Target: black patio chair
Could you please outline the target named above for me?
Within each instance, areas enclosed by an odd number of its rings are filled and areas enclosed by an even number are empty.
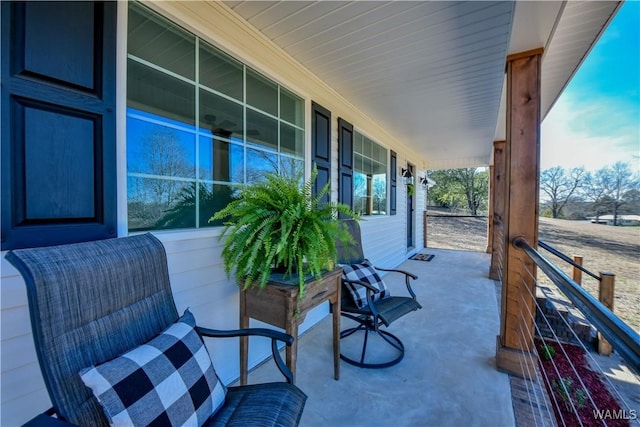
[[[353,238],[349,245],[337,244],[338,256],[338,264],[343,267],[341,311],[341,315],[357,322],[357,326],[341,331],[341,339],[348,337],[356,333],[363,333],[362,347],[358,358],[341,354],[341,359],[350,364],[364,368],[383,368],[395,365],[403,359],[405,351],[404,345],[399,338],[381,327],[387,327],[393,322],[411,312],[423,308],[418,302],[410,283],[411,279],[418,279],[416,275],[402,270],[373,267],[369,261],[364,257],[362,245],[360,227],[357,221],[352,219],[341,220]],[[370,333],[376,334],[387,344],[392,348],[392,355],[388,360],[371,362],[367,357],[367,346]],[[377,271],[396,273],[404,275],[406,287],[410,296],[391,296],[379,275]]]
[[[197,327],[192,315],[187,311],[180,319],[171,292],[165,249],[161,242],[150,234],[127,237],[68,245],[11,251],[5,256],[22,274],[26,283],[34,340],[40,366],[53,408],[31,420],[27,425],[78,425],[107,426],[110,419],[127,420],[122,424],[167,425],[197,419],[198,423],[210,426],[296,426],[299,422],[307,396],[293,384],[293,376],[278,353],[277,342],[294,343],[290,335],[267,329],[246,329],[223,331]],[[271,338],[274,361],[288,381],[226,388],[217,378],[202,337],[234,337],[256,335]],[[147,360],[145,351],[155,354],[153,360]],[[99,388],[105,381],[109,383],[105,390]],[[169,387],[157,387],[172,381]],[[131,368],[131,359],[138,364]],[[176,395],[171,398],[165,389]]]

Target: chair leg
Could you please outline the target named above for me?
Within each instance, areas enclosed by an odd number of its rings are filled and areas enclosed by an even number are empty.
[[[400,339],[389,332],[378,329],[372,329],[366,325],[361,324],[355,327],[343,330],[340,335],[341,339],[352,335],[357,332],[362,331],[364,332],[363,342],[360,360],[355,360],[346,356],[342,353],[340,354],[340,358],[349,364],[363,368],[374,369],[386,368],[394,365],[398,363],[403,359],[405,350],[404,346]],[[397,354],[390,360],[378,363],[366,363],[365,360],[369,334],[370,333],[377,333],[383,340],[397,351]]]

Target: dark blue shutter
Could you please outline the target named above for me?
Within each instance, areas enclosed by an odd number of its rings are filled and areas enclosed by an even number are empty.
[[[339,182],[339,202],[353,208],[353,161],[354,157],[353,152],[353,125],[339,117],[338,124]]]
[[[115,60],[116,54],[116,2],[39,2],[2,2],[2,143],[2,249],[43,246],[116,237]]]
[[[390,153],[390,215],[396,215],[397,211],[396,207],[397,197],[397,155],[395,151],[391,150]]]
[[[318,171],[317,178],[314,185],[314,194],[318,194],[321,189],[331,180],[331,115],[330,111],[316,103],[312,101],[312,161]],[[323,197],[322,201],[326,203],[330,202],[330,191]]]

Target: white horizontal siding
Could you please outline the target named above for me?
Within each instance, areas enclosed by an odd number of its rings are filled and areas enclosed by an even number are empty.
[[[0,262],[0,299],[1,303],[0,320],[1,341],[0,346],[1,351],[0,362],[0,385],[1,401],[0,424],[4,426],[17,426],[28,420],[33,416],[51,406],[39,368],[31,331],[25,284],[18,272],[4,257],[7,252],[2,252]]]
[[[13,427],[19,426],[30,419],[34,415],[41,413],[51,407],[47,392],[43,385],[41,389],[29,394],[16,397],[9,401],[2,403],[2,406],[0,418],[2,426]],[[5,389],[3,379],[2,388],[2,394],[8,393],[11,394],[12,390]]]

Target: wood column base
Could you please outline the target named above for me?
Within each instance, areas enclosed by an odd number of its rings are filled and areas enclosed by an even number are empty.
[[[500,336],[496,336],[496,365],[498,370],[505,373],[530,380],[536,380],[537,360],[537,356],[532,353],[520,350],[504,347],[501,343]]]

